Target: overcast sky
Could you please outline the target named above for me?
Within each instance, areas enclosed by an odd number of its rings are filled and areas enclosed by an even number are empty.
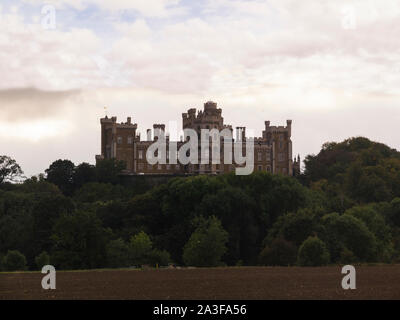
[[[175,120],[181,127],[181,113],[192,107],[202,108],[205,101],[214,100],[222,109],[226,123],[254,130],[260,136],[266,119],[273,125],[284,125],[287,119],[292,119],[294,152],[302,157],[319,151],[323,143],[362,135],[400,150],[399,124],[400,120],[400,0],[343,0],[333,1],[311,0],[203,0],[53,0],[1,0],[0,7],[0,152],[16,159],[28,176],[42,172],[56,159],[69,159],[77,164],[84,161],[94,163],[95,155],[100,152],[100,131],[99,118],[105,115],[105,105],[109,116],[117,116],[119,121],[125,121],[129,115],[143,133],[155,123],[168,123]]]

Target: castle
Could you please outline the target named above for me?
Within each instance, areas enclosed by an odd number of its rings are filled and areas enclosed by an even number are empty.
[[[220,164],[199,164],[190,164],[184,165],[180,163],[172,164],[167,160],[166,164],[149,164],[146,159],[147,148],[155,142],[155,138],[151,138],[151,129],[147,129],[147,140],[143,141],[137,133],[137,124],[133,124],[129,116],[125,123],[117,123],[117,117],[107,117],[100,119],[101,127],[101,155],[96,156],[97,161],[104,159],[113,159],[124,161],[126,165],[125,174],[154,175],[223,174],[233,171],[240,166],[234,163],[225,165],[223,159]],[[292,160],[291,120],[287,120],[287,126],[270,126],[270,121],[265,121],[265,129],[262,133],[262,137],[254,137],[254,171],[266,171],[274,174],[291,175],[297,175],[300,171],[300,156]],[[215,102],[209,101],[204,104],[204,109],[196,112],[195,107],[182,114],[183,129],[194,129],[200,137],[200,129],[216,129],[220,131],[227,129],[233,134],[232,125],[225,125],[222,115],[222,109],[218,108]],[[236,127],[236,138],[232,142],[246,139],[246,127]],[[165,130],[165,124],[153,124],[154,131]],[[178,148],[185,143],[182,139],[176,143]],[[169,136],[167,133],[166,138],[167,146],[169,141]]]

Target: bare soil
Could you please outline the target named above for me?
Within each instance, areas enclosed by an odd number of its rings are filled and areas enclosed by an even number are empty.
[[[384,266],[362,266],[356,267],[356,280],[357,288],[353,290],[342,290],[341,283],[343,277],[340,266],[311,268],[299,267],[248,267],[214,268],[153,269],[147,270],[97,270],[91,271],[57,272],[57,290],[44,290],[41,286],[41,280],[44,275],[40,273],[0,273],[0,299],[157,299],[199,299],[203,300],[224,299],[365,299],[400,299],[400,265],[386,265]]]

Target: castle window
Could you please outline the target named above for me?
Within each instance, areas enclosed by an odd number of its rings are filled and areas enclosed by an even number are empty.
[[[162,169],[162,165],[160,164],[158,164],[158,170],[161,170]]]
[[[260,152],[258,152],[258,161],[261,161],[262,159],[262,153]]]
[[[278,161],[282,162],[283,160],[284,162],[284,153],[279,153],[278,156]]]
[[[166,170],[170,170],[170,165],[166,165]]]
[[[258,171],[262,171],[262,166],[260,164],[258,167]]]
[[[143,150],[139,150],[138,153],[138,157],[139,159],[143,159]]]
[[[271,172],[271,167],[269,166],[267,166],[267,171],[270,172]]]
[[[128,141],[127,139],[128,144],[133,144],[133,137],[128,137]]]
[[[118,144],[122,144],[122,137],[118,136],[120,137],[117,137],[117,142]]]

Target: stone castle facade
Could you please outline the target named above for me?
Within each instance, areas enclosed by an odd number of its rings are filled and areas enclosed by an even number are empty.
[[[137,124],[132,123],[130,116],[125,123],[117,123],[117,117],[107,117],[100,119],[101,127],[101,155],[96,156],[96,160],[107,159],[123,160],[126,164],[126,174],[155,175],[220,174],[228,173],[235,170],[238,165],[234,162],[230,164],[224,164],[223,153],[223,142],[221,142],[221,164],[212,164],[210,159],[209,164],[170,164],[167,156],[167,163],[151,165],[147,162],[146,157],[147,148],[156,141],[151,136],[151,129],[147,129],[147,140],[143,141],[137,133]],[[287,126],[271,126],[269,121],[265,121],[265,129],[260,137],[254,138],[254,171],[266,171],[274,174],[297,175],[300,171],[300,156],[293,160],[291,134],[292,120],[287,120]],[[227,128],[233,133],[232,125],[225,125],[222,115],[222,109],[218,108],[216,103],[209,101],[204,104],[204,109],[196,112],[195,107],[182,114],[182,121],[183,129],[189,128],[195,130],[200,138],[200,129],[216,129],[220,131]],[[236,138],[232,136],[234,141],[244,140],[246,136],[246,127],[236,127]],[[165,130],[165,124],[153,124],[153,130]],[[186,142],[178,140],[177,145],[178,149]],[[168,147],[169,137],[167,133],[166,140]]]

